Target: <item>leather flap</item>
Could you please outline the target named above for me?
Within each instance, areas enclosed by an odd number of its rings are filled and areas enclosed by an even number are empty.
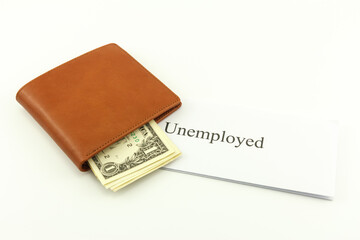
[[[31,81],[20,89],[17,94],[16,99],[38,122],[48,133],[80,170],[84,171],[88,170],[86,161],[91,157],[116,141],[153,119],[158,122],[180,107],[181,103],[179,98],[161,82],[121,48],[115,44],[109,44],[87,53],[57,67]]]

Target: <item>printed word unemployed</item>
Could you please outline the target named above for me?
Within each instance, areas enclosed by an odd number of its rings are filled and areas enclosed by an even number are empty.
[[[249,138],[227,135],[225,130],[221,133],[211,132],[200,130],[191,129],[187,129],[183,127],[179,127],[177,122],[173,124],[170,122],[166,122],[165,132],[171,134],[175,134],[190,137],[208,140],[211,145],[215,142],[224,142],[229,144],[233,144],[237,148],[243,145],[244,146],[260,148],[263,148],[264,144],[264,137],[259,138],[261,139],[256,140]]]

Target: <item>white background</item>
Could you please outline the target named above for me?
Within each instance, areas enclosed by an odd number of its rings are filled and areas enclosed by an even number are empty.
[[[359,223],[360,219],[360,150],[359,104],[360,56],[360,2],[356,0],[230,1],[158,1],[6,1],[0,0],[0,92],[1,120],[0,231],[0,239],[360,239]],[[231,102],[243,106],[290,114],[318,115],[340,121],[340,137],[335,200],[328,201],[160,170],[116,193],[105,190],[90,172],[80,172],[50,138],[15,100],[16,91],[25,83],[56,66],[81,54],[112,41],[120,45],[180,96],[215,100],[225,103]]]

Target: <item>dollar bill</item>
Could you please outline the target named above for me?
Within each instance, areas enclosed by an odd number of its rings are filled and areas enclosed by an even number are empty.
[[[129,184],[163,166],[174,160],[176,158],[182,154],[179,150],[159,127],[154,120],[152,120],[102,151],[88,160],[88,162],[94,174],[103,185],[111,190],[116,191]]]

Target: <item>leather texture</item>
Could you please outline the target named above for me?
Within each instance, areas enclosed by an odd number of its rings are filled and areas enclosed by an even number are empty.
[[[153,119],[158,122],[179,108],[181,104],[179,97],[175,94],[126,52],[117,45],[112,43],[98,48],[61,65],[51,70],[31,81],[21,88],[16,95],[17,100],[45,130],[81,171],[88,170],[87,160],[116,141]]]

